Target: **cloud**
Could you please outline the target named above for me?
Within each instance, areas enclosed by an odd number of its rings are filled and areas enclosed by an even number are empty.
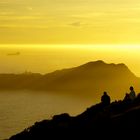
[[[10,14],[10,16],[14,14],[14,12],[6,11],[7,12],[3,11],[1,13],[0,11],[0,16],[9,16]]]
[[[34,9],[31,7],[26,7],[27,10],[32,11]]]
[[[5,15],[0,15],[0,20],[33,20],[45,18],[41,16],[32,15],[34,16],[10,16],[12,17]],[[5,12],[5,14],[6,14],[6,13]]]
[[[80,27],[82,25],[81,22],[77,21],[79,22],[74,22],[68,25],[70,25],[76,27]]]
[[[2,29],[6,28],[15,29],[15,28],[26,29],[48,29],[48,26],[44,26],[43,24],[43,26],[39,25],[19,25],[13,24],[15,25],[8,24],[4,24],[6,25],[0,25],[0,28],[4,28]]]
[[[81,27],[85,25],[89,25],[86,23],[82,23],[84,22],[76,21],[78,22],[74,22],[67,25],[75,27]]]
[[[5,1],[1,1],[0,4],[7,4],[9,3]]]

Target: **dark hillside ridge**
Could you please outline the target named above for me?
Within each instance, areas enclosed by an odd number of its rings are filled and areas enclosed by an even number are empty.
[[[37,122],[32,126],[26,129],[22,132],[16,135],[11,137],[9,140],[35,140],[60,139],[65,140],[65,139],[69,140],[78,139],[98,139],[102,138],[107,139],[119,139],[123,138],[125,139],[127,138],[140,139],[139,133],[140,123],[140,96],[139,96],[133,101],[117,101],[113,102],[109,105],[105,106],[101,103],[92,106],[88,108],[82,113],[81,114],[74,117],[73,117],[66,113],[58,115],[52,116],[54,117],[50,120],[44,120],[40,122]]]

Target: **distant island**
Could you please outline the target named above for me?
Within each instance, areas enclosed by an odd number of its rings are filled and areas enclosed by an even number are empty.
[[[43,75],[42,75],[38,73],[34,73],[12,74],[0,74],[0,90],[25,90],[40,91],[44,91],[48,93],[57,93],[71,94],[76,96],[80,96],[92,98],[100,98],[101,95],[104,90],[106,90],[110,93],[111,97],[115,99],[119,97],[122,98],[130,85],[133,85],[137,91],[140,91],[140,78],[135,76],[129,69],[126,65],[122,63],[120,64],[108,64],[101,60],[90,62],[89,62],[80,66],[72,68],[54,71],[54,72]]]
[[[20,133],[13,136],[8,140],[45,140],[49,139],[52,140],[56,139],[61,140],[86,139],[88,140],[93,139],[102,139],[100,138],[113,140],[116,139],[128,139],[130,138],[135,139],[139,139],[140,116],[140,95],[138,95],[136,99],[132,101],[130,100],[115,101],[108,105],[104,105],[101,103],[92,106],[88,108],[82,113],[74,117],[73,117],[66,113],[58,115],[52,116],[54,117],[50,120],[44,120],[40,122],[37,122],[32,126],[26,129]]]

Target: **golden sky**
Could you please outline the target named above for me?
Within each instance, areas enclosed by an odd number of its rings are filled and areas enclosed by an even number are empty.
[[[22,72],[26,70],[36,72],[47,73],[59,69],[77,66],[90,61],[95,61],[101,59],[109,63],[124,63],[129,66],[132,71],[137,75],[140,76],[140,68],[139,64],[140,58],[139,54],[140,50],[140,0],[0,0],[0,68],[0,72]],[[18,46],[14,45],[3,46],[2,44],[27,44]],[[36,44],[49,44],[43,46]],[[12,54],[14,55],[7,55]]]
[[[3,44],[19,44],[30,44],[28,43],[35,44],[140,44],[140,1],[138,0],[0,0],[0,43]]]

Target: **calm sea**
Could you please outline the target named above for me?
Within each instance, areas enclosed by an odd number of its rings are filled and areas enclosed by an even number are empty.
[[[37,121],[40,121],[44,119],[50,119],[54,114],[58,114],[66,112],[73,116],[74,116],[80,113],[86,109],[86,108],[92,104],[94,104],[94,102],[87,101],[86,99],[82,99],[66,95],[60,95],[52,93],[35,93],[28,91],[24,91],[12,92],[6,91],[2,92],[1,90],[0,95],[0,140],[8,138],[13,135],[19,132],[32,125]]]

